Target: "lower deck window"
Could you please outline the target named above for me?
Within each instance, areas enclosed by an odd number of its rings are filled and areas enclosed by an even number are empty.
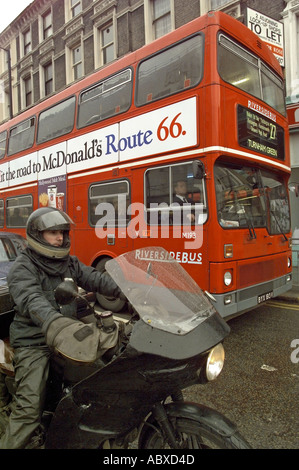
[[[25,227],[29,216],[33,210],[33,200],[31,195],[24,196],[18,196],[11,198],[7,199],[6,204],[6,223],[7,227]]]
[[[167,166],[162,166],[148,170],[145,174],[145,191],[147,222],[151,225],[199,225],[205,222],[207,218],[206,194],[203,179],[194,178],[193,171],[192,162]]]
[[[126,226],[130,220],[130,216],[128,214],[128,208],[130,204],[130,189],[129,182],[125,180],[120,181],[106,182],[92,185],[89,190],[89,222],[91,226],[95,226],[99,224],[103,227],[117,227]]]

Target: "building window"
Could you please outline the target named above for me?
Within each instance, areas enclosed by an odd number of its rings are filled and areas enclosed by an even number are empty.
[[[144,9],[145,31],[145,40],[146,44],[147,44],[160,37],[175,29],[174,12],[174,0],[144,0]]]
[[[42,17],[43,36],[43,40],[44,40],[51,36],[53,32],[52,23],[52,15],[51,10],[48,10]]]
[[[212,10],[216,10],[232,2],[232,0],[210,0],[211,4],[211,8]]]
[[[160,37],[171,31],[171,13],[170,0],[152,0],[153,16],[153,21],[154,35],[155,39]]]
[[[72,49],[72,59],[73,77],[75,81],[83,76],[82,51],[82,46],[80,45]]]
[[[102,63],[103,65],[108,63],[115,59],[114,48],[114,34],[113,25],[111,25],[101,30],[101,41],[102,59]]]
[[[71,14],[72,18],[79,14],[82,10],[81,0],[71,0]]]
[[[45,96],[46,96],[52,93],[53,89],[53,67],[52,63],[50,63],[44,66],[44,84]]]
[[[23,39],[24,51],[24,55],[28,54],[31,50],[31,35],[30,28],[23,33]]]
[[[33,101],[32,98],[32,81],[30,76],[25,78],[24,79],[24,89],[25,107],[27,107],[31,105]]]
[[[5,119],[9,117],[10,113],[10,99],[9,86],[8,89],[4,86],[4,81],[2,80],[0,80],[0,107],[2,104],[2,116],[1,114],[2,119]],[[0,151],[0,156],[1,154],[1,149]],[[1,159],[1,155],[0,157]],[[0,173],[1,175],[1,171]]]

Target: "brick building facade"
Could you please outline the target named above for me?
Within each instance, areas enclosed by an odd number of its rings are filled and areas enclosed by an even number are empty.
[[[0,35],[0,79],[2,83],[2,91],[0,97],[0,123],[10,117],[9,101],[10,85],[12,90],[13,115],[18,114],[48,96],[61,90],[73,82],[91,73],[105,64],[139,48],[169,31],[177,28],[211,9],[221,9],[245,22],[247,5],[280,21],[285,4],[284,0],[238,0],[164,0],[34,0]],[[10,49],[12,79],[10,83],[8,73],[6,49]]]

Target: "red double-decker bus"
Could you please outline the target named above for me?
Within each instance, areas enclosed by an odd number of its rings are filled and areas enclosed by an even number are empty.
[[[39,206],[54,206],[67,211],[76,224],[72,232],[72,251],[84,262],[103,270],[107,260],[131,249],[138,249],[138,256],[150,259],[158,255],[153,246],[163,246],[179,261],[201,287],[209,293],[216,308],[223,317],[231,317],[291,288],[290,211],[287,184],[290,173],[289,141],[282,70],[276,59],[262,41],[240,22],[221,12],[210,12],[98,71],[14,118],[0,127],[0,230],[15,231],[24,235],[27,216]],[[121,301],[100,296],[98,300],[103,307],[118,311],[123,305]]]

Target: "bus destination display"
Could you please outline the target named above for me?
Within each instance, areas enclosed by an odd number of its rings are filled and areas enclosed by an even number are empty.
[[[246,148],[283,161],[285,159],[284,144],[284,132],[281,126],[280,126],[271,120],[262,115],[240,105],[238,105],[237,115],[238,123],[238,139],[239,145]]]

